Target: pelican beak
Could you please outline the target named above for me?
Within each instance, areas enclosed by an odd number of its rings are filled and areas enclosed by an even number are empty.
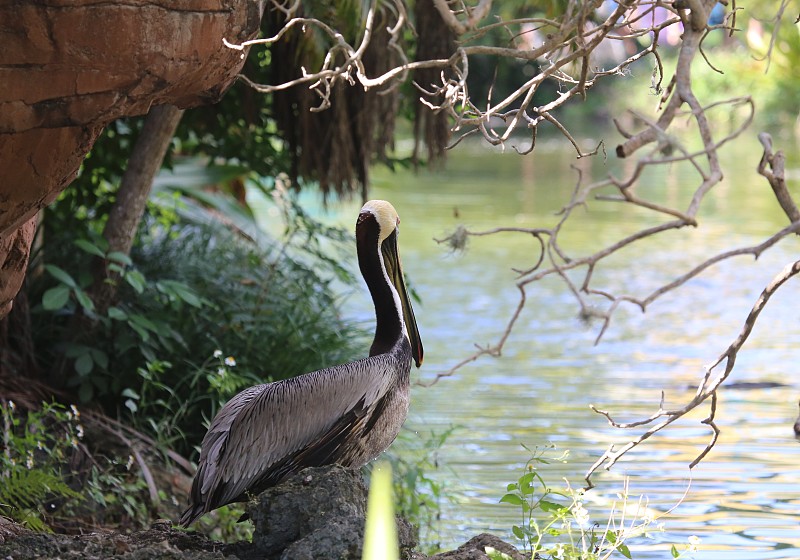
[[[397,242],[398,229],[395,229],[383,242],[381,246],[384,264],[386,271],[400,298],[403,317],[408,337],[411,343],[412,353],[416,366],[420,367],[423,361],[423,348],[410,300],[405,284],[402,268],[399,257]]]

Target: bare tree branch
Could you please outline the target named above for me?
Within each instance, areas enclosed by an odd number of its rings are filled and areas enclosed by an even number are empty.
[[[795,222],[800,221],[800,211],[788,191],[785,180],[785,156],[783,151],[779,150],[773,154],[772,149],[772,139],[770,135],[766,133],[761,133],[758,138],[764,148],[764,153],[758,166],[758,173],[765,177],[768,181],[781,207],[784,211],[791,222]],[[771,169],[767,169],[768,165]]]
[[[578,158],[606,152],[603,142],[587,150],[557,116],[557,110],[575,98],[582,99],[600,80],[625,74],[634,62],[653,56],[652,90],[661,97],[654,117],[636,114],[639,129],[629,130],[618,120],[613,121],[624,140],[616,147],[616,156],[634,160],[620,177],[612,174],[598,180],[584,177],[580,171],[569,202],[565,204],[552,228],[501,227],[475,232],[462,227],[438,242],[460,251],[470,238],[505,234],[530,236],[538,242],[529,262],[515,270],[518,301],[497,341],[477,346],[474,352],[423,384],[429,386],[484,356],[500,356],[526,305],[528,285],[549,277],[558,278],[575,299],[581,318],[601,320],[596,343],[602,338],[617,310],[626,303],[644,312],[655,301],[723,261],[742,255],[757,257],[787,237],[800,233],[800,211],[786,188],[784,153],[773,151],[769,135],[759,137],[765,149],[757,170],[769,183],[790,224],[755,245],[734,248],[713,255],[641,296],[598,285],[594,273],[620,251],[669,231],[698,226],[702,204],[723,178],[719,148],[749,131],[756,108],[747,94],[709,103],[698,98],[692,83],[692,65],[699,59],[716,71],[702,47],[711,31],[737,32],[735,3],[718,26],[707,23],[717,0],[620,0],[604,13],[593,2],[565,1],[557,18],[532,17],[505,20],[492,14],[492,0],[476,0],[471,3],[433,0],[434,9],[457,38],[453,56],[409,62],[398,45],[403,33],[414,33],[402,0],[392,0],[394,19],[388,23],[389,47],[399,51],[401,63],[377,76],[367,76],[361,57],[374,35],[376,0],[371,3],[357,47],[323,21],[297,16],[298,1],[275,4],[288,18],[283,28],[271,37],[228,47],[234,48],[279,42],[294,27],[313,27],[329,38],[330,48],[320,68],[303,70],[300,78],[277,84],[255,84],[243,76],[243,80],[263,93],[305,86],[320,96],[319,111],[328,107],[333,86],[343,82],[366,89],[396,87],[411,71],[424,68],[440,70],[416,85],[421,105],[450,118],[454,147],[467,137],[479,135],[488,143],[499,147],[510,143],[520,155],[534,151],[539,125],[551,126],[571,144]],[[625,424],[616,422],[608,412],[595,409],[618,428],[648,427],[644,433],[619,449],[609,448],[587,474],[587,485],[598,467],[610,468],[621,456],[707,400],[710,414],[703,421],[713,432],[709,444],[692,463],[692,467],[712,449],[720,430],[715,423],[718,388],[733,369],[736,357],[771,295],[800,269],[800,261],[789,266],[767,286],[748,317],[740,335],[707,371],[694,399],[679,410],[665,410],[663,404],[649,418]],[[588,254],[574,254],[559,241],[562,228],[574,217],[573,212],[592,203],[627,204],[649,214],[648,225]],[[499,99],[491,86],[484,100],[472,96],[468,87],[470,64],[477,56],[519,61],[534,70],[523,83]],[[681,166],[692,189],[686,201],[669,204],[639,189],[645,172],[660,166]],[[681,35],[674,74],[667,76],[659,53],[661,32],[681,25]],[[636,43],[637,48],[604,68],[596,61],[600,45]],[[710,114],[725,110],[734,124],[726,133],[715,129]],[[536,106],[537,94],[544,83],[558,84],[558,94]],[[487,44],[484,38],[500,30],[507,39],[503,45]],[[778,28],[789,0],[782,0],[773,21]],[[522,147],[516,146],[519,131],[525,133]],[[725,360],[724,373],[713,372]],[[773,52],[774,33],[766,56]]]
[[[444,0],[434,0],[434,5],[447,25],[461,37],[461,45],[451,58],[410,62],[402,55],[403,63],[377,76],[367,76],[361,57],[372,38],[377,2],[373,0],[369,8],[358,48],[347,42],[342,34],[324,22],[311,17],[293,17],[273,36],[237,44],[224,40],[226,47],[240,50],[253,45],[271,45],[283,39],[291,29],[314,27],[330,39],[329,52],[319,69],[303,68],[300,78],[277,84],[258,84],[242,75],[241,79],[256,90],[267,93],[298,87],[308,87],[319,95],[322,103],[313,110],[323,110],[329,107],[332,87],[341,81],[367,89],[393,87],[413,69],[438,68],[442,70],[440,84],[421,84],[424,96],[420,101],[435,111],[446,111],[453,121],[452,131],[462,134],[477,130],[492,144],[501,145],[509,141],[516,130],[524,125],[534,135],[540,122],[550,122],[575,145],[579,158],[591,154],[583,151],[552,113],[575,96],[583,97],[602,78],[621,74],[634,62],[656,52],[658,34],[664,29],[681,21],[678,15],[656,24],[654,17],[648,25],[641,25],[656,8],[656,3],[643,0],[620,1],[599,25],[592,22],[596,12],[594,4],[569,0],[563,16],[557,20],[542,18],[524,18],[485,23],[492,8],[491,0],[479,0],[476,6],[457,10]],[[470,97],[466,84],[470,60],[473,56],[487,56],[527,61],[538,65],[539,72],[524,84],[501,100],[481,103]],[[652,43],[608,69],[597,68],[592,62],[592,54],[603,41],[622,41],[652,35]],[[543,39],[539,45],[529,41],[509,47],[475,44],[488,32],[502,27],[514,38],[538,32]],[[392,4],[396,21],[387,28],[391,37],[389,47],[400,51],[397,41],[410,26],[403,0],[394,0]],[[545,106],[531,107],[532,100],[542,84],[554,80],[570,87]],[[287,7],[275,2],[273,8],[292,17],[299,8],[296,2]],[[497,119],[504,124],[500,130],[495,127]],[[440,100],[434,103],[424,97]]]
[[[664,410],[663,403],[656,412],[646,419],[625,423],[615,421],[609,412],[592,407],[595,412],[604,416],[614,428],[629,429],[644,426],[652,426],[636,438],[618,448],[612,444],[590,468],[585,477],[587,488],[594,487],[591,478],[596,471],[601,468],[608,470],[625,454],[679,418],[684,416],[710,398],[709,414],[702,422],[710,427],[712,431],[711,439],[706,446],[690,464],[690,468],[696,466],[713,448],[720,432],[719,427],[715,424],[717,397],[717,391],[733,370],[737,356],[752,331],[759,315],[770,299],[785,282],[800,272],[800,260],[785,266],[763,291],[751,310],[738,336],[713,364],[707,367],[702,380],[693,399],[680,409]],[[725,361],[725,370],[714,377],[714,369]]]

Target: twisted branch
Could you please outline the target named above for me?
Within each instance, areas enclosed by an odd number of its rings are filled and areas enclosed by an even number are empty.
[[[754,116],[753,101],[746,95],[704,105],[692,87],[692,63],[699,57],[716,71],[703,50],[703,42],[711,30],[722,29],[733,37],[737,7],[732,8],[721,25],[708,26],[708,17],[717,0],[678,0],[669,3],[646,0],[622,0],[601,17],[593,3],[567,0],[559,18],[490,19],[492,0],[477,0],[472,4],[432,0],[437,11],[458,39],[456,51],[448,58],[410,62],[398,46],[403,33],[413,33],[403,0],[392,0],[389,47],[399,52],[401,63],[378,76],[367,76],[361,58],[372,38],[377,0],[371,3],[357,47],[347,42],[344,37],[325,23],[312,18],[294,17],[300,3],[287,1],[281,8],[289,20],[275,36],[236,45],[225,42],[231,48],[272,44],[283,39],[290,28],[313,26],[330,39],[329,52],[319,69],[304,69],[300,78],[281,84],[255,84],[243,76],[243,80],[263,93],[295,87],[309,87],[322,99],[316,110],[327,109],[333,86],[342,81],[365,89],[396,87],[413,69],[430,68],[440,69],[437,83],[416,84],[422,104],[451,118],[454,148],[466,137],[478,135],[496,147],[510,143],[522,155],[534,150],[539,125],[549,124],[572,145],[579,159],[605,150],[602,143],[587,151],[556,116],[555,112],[575,97],[582,99],[601,79],[625,74],[631,64],[652,55],[653,67],[652,89],[662,97],[655,118],[635,115],[642,124],[638,130],[626,131],[618,120],[613,122],[624,139],[614,150],[619,158],[637,158],[625,177],[612,175],[587,184],[580,172],[569,202],[560,210],[556,224],[548,228],[499,228],[473,232],[463,227],[439,242],[462,249],[468,238],[504,234],[529,235],[539,243],[533,265],[517,269],[518,302],[497,342],[477,346],[473,353],[424,384],[430,386],[484,356],[500,356],[526,304],[528,285],[555,275],[574,296],[582,317],[601,319],[596,344],[610,326],[612,317],[624,303],[645,311],[651,303],[725,260],[744,255],[758,256],[787,237],[800,232],[800,211],[788,192],[784,176],[785,158],[781,151],[773,152],[769,135],[759,136],[765,151],[758,167],[791,223],[756,245],[735,248],[713,255],[645,295],[638,296],[596,286],[594,272],[613,255],[641,241],[669,231],[698,226],[702,204],[723,177],[718,149],[748,131]],[[679,410],[665,410],[663,405],[648,418],[625,424],[616,422],[608,412],[592,408],[617,428],[650,427],[640,436],[618,449],[609,448],[587,474],[587,484],[591,487],[591,476],[599,467],[610,468],[625,453],[698,406],[709,400],[709,416],[702,421],[713,431],[709,444],[692,463],[692,467],[710,451],[720,430],[715,423],[717,390],[732,371],[737,355],[772,294],[800,269],[800,263],[791,264],[766,287],[750,314],[740,335],[707,371],[694,399]],[[573,255],[559,244],[561,229],[573,216],[574,211],[593,202],[631,205],[651,214],[651,224],[588,255]],[[476,56],[513,59],[536,67],[527,81],[501,99],[495,99],[491,87],[486,100],[471,97],[467,83],[471,60]],[[693,191],[684,206],[668,205],[642,194],[638,189],[644,172],[652,167],[684,165],[692,173]],[[639,41],[648,36],[650,43],[608,68],[599,68],[593,56],[598,46],[609,41]],[[680,23],[682,31],[675,72],[666,81],[657,38],[661,32]],[[738,124],[724,135],[713,129],[709,112],[727,110]],[[689,121],[697,148],[689,149],[674,128],[677,120]],[[560,92],[552,99],[535,107],[536,94],[545,82],[557,83]],[[481,42],[489,33],[502,30],[509,39],[506,45],[492,45]],[[525,148],[516,147],[515,132],[526,132]],[[668,11],[669,16],[657,24],[656,9]],[[779,22],[788,3],[782,0],[775,22]],[[724,360],[725,372],[713,373]],[[603,307],[592,306],[597,299]]]
[[[593,3],[568,0],[563,16],[558,20],[536,17],[515,19],[504,21],[489,17],[493,3],[489,0],[479,0],[476,6],[457,10],[443,0],[434,0],[434,5],[446,24],[460,37],[460,45],[450,58],[410,62],[398,44],[404,33],[413,32],[403,0],[393,0],[389,11],[396,20],[387,27],[390,37],[388,47],[399,54],[401,63],[378,76],[367,76],[362,57],[373,37],[377,0],[373,0],[368,9],[358,46],[351,45],[336,29],[316,18],[296,16],[301,4],[274,2],[271,8],[282,12],[288,19],[281,29],[270,37],[235,43],[224,40],[225,47],[241,50],[251,46],[268,46],[284,39],[291,29],[315,27],[329,39],[330,47],[319,69],[302,68],[300,77],[279,84],[259,84],[240,74],[239,78],[259,92],[270,93],[296,87],[306,87],[316,92],[321,100],[314,112],[330,108],[330,95],[334,86],[341,81],[367,89],[396,87],[413,70],[434,68],[442,70],[439,83],[418,86],[422,94],[419,101],[434,111],[444,111],[453,119],[452,131],[464,135],[479,131],[490,144],[503,145],[511,139],[514,132],[524,127],[534,139],[539,123],[550,123],[572,143],[579,157],[591,155],[595,152],[583,152],[567,129],[552,114],[575,96],[582,98],[600,79],[624,74],[632,63],[656,52],[658,34],[664,29],[681,21],[678,12],[660,23],[646,16],[654,14],[656,3],[643,0],[623,0],[599,23],[592,22],[597,13]],[[539,70],[531,79],[501,100],[471,98],[466,83],[471,58],[477,56],[514,59],[537,65]],[[602,42],[633,40],[645,36],[653,37],[651,44],[624,59],[609,69],[599,68],[593,62],[592,54]],[[515,39],[538,33],[542,38],[540,45],[531,40],[516,41],[514,46],[504,47],[478,43],[489,31],[503,28]],[[533,107],[532,102],[541,85],[554,80],[568,88],[545,105]]]
[[[585,477],[587,488],[594,487],[591,477],[601,467],[606,470],[610,469],[623,455],[689,412],[695,409],[711,397],[708,417],[701,421],[712,429],[712,434],[709,442],[690,464],[690,468],[694,467],[709,453],[716,443],[720,430],[715,422],[716,416],[717,391],[733,370],[737,356],[753,329],[759,315],[770,299],[785,282],[800,272],[800,260],[787,265],[769,284],[763,291],[749,313],[739,334],[724,352],[719,356],[715,362],[705,368],[705,373],[693,399],[680,409],[664,410],[662,397],[662,404],[656,412],[647,418],[633,422],[623,423],[615,421],[609,412],[597,408],[591,405],[592,410],[604,416],[614,428],[628,429],[644,426],[652,426],[636,438],[617,449],[615,445],[611,445],[589,469]],[[714,369],[725,361],[724,371],[713,377]]]

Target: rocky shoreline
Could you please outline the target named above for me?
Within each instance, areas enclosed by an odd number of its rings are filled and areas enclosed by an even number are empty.
[[[367,497],[367,489],[359,471],[335,466],[306,469],[278,486],[269,489],[247,505],[247,511],[254,525],[253,541],[228,544],[216,542],[197,532],[176,529],[169,520],[159,520],[147,530],[124,534],[108,531],[76,536],[34,533],[0,518],[0,558],[11,560],[54,559],[75,560],[99,560],[113,557],[128,560],[160,559],[175,560],[210,560],[215,559],[258,560],[311,560],[324,559],[361,560]],[[417,546],[416,532],[407,521],[397,518],[401,557],[407,560],[488,560],[485,547],[491,547],[510,556],[513,560],[522,560],[526,557],[511,545],[490,534],[478,535],[457,549],[429,557],[415,550]]]

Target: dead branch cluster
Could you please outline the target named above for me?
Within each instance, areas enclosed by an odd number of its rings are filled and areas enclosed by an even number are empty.
[[[651,303],[724,260],[743,255],[756,257],[785,238],[800,232],[800,214],[785,185],[783,153],[775,151],[767,134],[759,136],[765,151],[757,170],[768,181],[790,224],[756,245],[736,248],[713,256],[642,297],[595,287],[594,272],[611,256],[633,244],[668,231],[697,226],[702,202],[723,177],[719,149],[749,129],[755,112],[752,99],[745,95],[704,105],[692,87],[692,64],[700,57],[714,70],[703,49],[703,42],[714,29],[734,35],[738,8],[730,5],[723,23],[709,26],[708,17],[717,0],[621,0],[604,13],[599,2],[567,1],[563,13],[554,19],[535,17],[504,21],[491,16],[492,0],[481,0],[471,3],[442,0],[431,0],[446,26],[457,37],[455,52],[447,59],[409,61],[400,43],[403,32],[412,27],[402,0],[391,2],[394,23],[387,28],[402,63],[378,76],[367,76],[360,58],[372,36],[378,2],[371,3],[359,45],[348,44],[340,33],[315,18],[289,17],[283,30],[275,36],[230,47],[275,43],[292,26],[313,26],[328,36],[333,46],[320,69],[303,69],[302,78],[281,84],[252,84],[259,91],[270,92],[296,86],[308,87],[320,97],[319,111],[328,107],[331,87],[340,80],[366,88],[394,88],[416,69],[440,69],[438,83],[417,83],[421,101],[432,111],[449,114],[455,145],[467,136],[478,135],[493,145],[505,146],[520,141],[512,134],[526,132],[527,147],[516,151],[525,154],[534,149],[538,125],[550,123],[573,145],[579,158],[596,153],[599,148],[585,150],[553,113],[574,98],[582,98],[602,78],[623,74],[633,62],[649,56],[653,65],[653,89],[661,95],[656,119],[634,114],[639,130],[629,130],[619,121],[614,121],[624,140],[616,149],[616,156],[633,160],[621,178],[612,174],[592,183],[578,171],[578,181],[553,228],[498,228],[486,231],[459,230],[443,241],[458,247],[468,237],[515,233],[535,238],[538,256],[532,266],[517,271],[518,303],[497,343],[479,348],[449,370],[438,374],[429,385],[485,355],[499,356],[526,304],[526,291],[530,285],[549,277],[559,278],[574,297],[583,317],[600,318],[599,342],[620,305],[629,304],[645,311]],[[621,448],[610,447],[587,472],[587,485],[598,468],[610,468],[623,455],[682,416],[709,401],[706,423],[712,432],[710,440],[691,466],[701,460],[715,444],[719,431],[715,419],[718,390],[727,377],[760,312],[783,283],[800,272],[800,260],[781,271],[759,297],[738,337],[706,370],[693,399],[677,410],[665,410],[663,406],[648,418],[632,423],[618,423],[609,412],[598,410],[614,427],[644,430]],[[559,243],[559,233],[577,209],[594,200],[630,205],[651,213],[652,224],[587,256],[571,256]],[[467,88],[471,57],[478,55],[523,61],[536,67],[529,80],[502,99],[475,99]],[[644,172],[655,166],[673,166],[682,164],[691,169],[697,183],[686,207],[668,206],[641,195],[637,189]],[[673,76],[667,78],[657,44],[662,32],[674,26],[682,30]],[[600,46],[633,44],[639,45],[606,69],[599,57]],[[534,96],[542,84],[555,81],[560,93],[545,105],[534,105]],[[721,110],[736,116],[737,122],[721,133],[711,125],[710,113]],[[506,45],[484,44],[480,39],[500,29],[508,39]],[[688,142],[672,131],[677,121],[693,137]],[[299,2],[279,6],[291,17]],[[656,17],[656,9],[669,12],[667,17]]]
[[[331,93],[337,83],[343,82],[369,89],[387,90],[402,84],[414,70],[440,69],[438,82],[414,84],[421,93],[419,101],[435,112],[445,111],[452,119],[455,145],[464,138],[479,133],[492,145],[506,145],[515,133],[526,131],[530,138],[529,151],[533,149],[539,124],[546,121],[566,136],[581,156],[592,155],[594,151],[584,153],[569,131],[554,115],[554,111],[576,97],[585,98],[587,91],[604,77],[624,74],[632,63],[649,55],[656,59],[654,87],[661,88],[663,70],[657,47],[661,31],[690,17],[690,10],[675,10],[675,16],[664,19],[655,18],[654,11],[662,2],[647,0],[629,0],[617,3],[613,10],[603,13],[597,9],[601,2],[582,2],[569,0],[563,14],[556,19],[537,17],[487,21],[493,4],[490,0],[480,0],[475,7],[444,0],[431,0],[446,27],[457,39],[456,51],[446,58],[410,61],[404,48],[403,34],[414,29],[403,0],[388,2],[395,21],[386,27],[390,37],[387,48],[396,54],[400,63],[380,75],[368,76],[363,57],[375,35],[376,13],[388,4],[373,0],[367,12],[359,44],[352,44],[336,29],[316,18],[296,16],[301,3],[273,0],[272,5],[286,16],[286,24],[273,36],[235,44],[225,41],[226,46],[240,50],[256,45],[268,46],[276,43],[295,28],[313,28],[327,37],[331,45],[319,69],[301,68],[301,77],[277,84],[256,84],[243,74],[239,77],[259,92],[270,93],[304,86],[318,94],[319,104],[312,111],[321,111],[331,107]],[[502,100],[474,99],[467,85],[471,58],[478,55],[523,61],[536,67],[532,77]],[[597,55],[600,44],[616,44],[633,51],[606,69]],[[538,107],[533,104],[535,94],[548,81],[555,81],[561,89],[556,99]],[[499,29],[506,37],[506,45],[485,45],[481,40]],[[643,48],[630,49],[631,42],[645,37],[650,43]]]

